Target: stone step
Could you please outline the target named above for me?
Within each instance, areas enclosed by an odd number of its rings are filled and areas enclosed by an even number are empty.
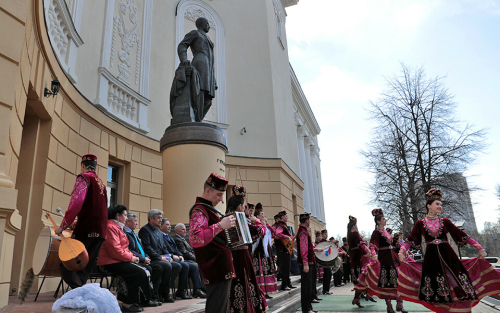
[[[269,304],[269,308],[268,313],[282,313],[295,312],[301,305],[301,289],[299,279],[297,279],[297,288],[292,290],[288,292],[288,294],[283,297],[279,298],[279,302],[274,302],[276,303]],[[316,288],[318,295],[322,294],[323,287],[322,284],[317,284]],[[275,299],[270,299],[273,300]]]

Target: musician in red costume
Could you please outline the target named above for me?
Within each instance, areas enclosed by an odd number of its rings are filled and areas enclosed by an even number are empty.
[[[358,277],[360,276],[362,269],[368,262],[368,257],[372,254],[368,248],[360,235],[358,231],[357,224],[357,220],[354,216],[349,216],[349,222],[347,228],[347,240],[349,245],[351,265],[351,277],[352,281],[355,285],[358,284]],[[356,305],[360,308],[365,307],[360,304],[360,300],[361,294],[366,293],[366,288],[362,288],[362,286],[358,285],[355,288],[355,295],[352,304]],[[367,299],[373,302],[377,301],[367,294]]]
[[[316,276],[320,283],[323,282],[324,273],[324,269],[322,268],[316,267]],[[321,242],[322,242],[322,238],[321,231],[316,231],[315,234],[315,239],[314,246]]]
[[[330,291],[331,282],[332,278],[332,268],[328,267],[324,268],[318,268],[318,273],[321,269],[323,272],[323,294],[329,295],[333,294]],[[326,229],[323,229],[320,234],[321,236],[319,242],[327,242],[328,240],[328,233]],[[336,247],[332,247],[333,250]]]
[[[291,234],[287,226],[288,216],[286,211],[281,211],[277,214],[279,218],[275,228],[276,229],[275,236],[275,245],[277,252],[278,264],[282,280],[281,290],[288,290],[296,288],[292,286],[290,279],[291,258],[290,254],[283,244],[282,240],[286,239],[291,241]]]
[[[236,278],[232,280],[230,294],[230,311],[236,313],[260,313],[265,312],[268,308],[265,296],[258,284],[248,245],[243,245],[238,247],[232,248],[231,252],[232,254]],[[245,203],[246,189],[241,186],[234,186],[239,191],[237,196],[233,195],[228,201],[226,215],[233,212],[244,212],[247,217],[247,221],[252,239],[255,242],[266,234],[266,229],[256,217],[250,214],[249,204]]]
[[[97,165],[97,156],[88,154],[82,157],[81,166],[81,174],[78,175],[72,192],[70,202],[67,210],[59,228],[54,231],[59,236],[63,230],[73,225],[74,229],[72,237],[80,241],[84,244],[89,256],[89,261],[87,266],[83,270],[75,272],[67,270],[61,262],[60,267],[62,279],[72,288],[82,287],[86,282],[89,275],[96,262],[101,246],[106,237],[107,231],[107,218],[108,214],[107,203],[107,195],[106,184],[99,178],[95,172]],[[78,219],[75,226],[74,224],[76,216]]]
[[[412,231],[401,248],[399,254],[401,265],[399,269],[398,286],[398,295],[406,300],[419,303],[435,312],[471,312],[471,308],[477,304],[483,297],[500,294],[500,273],[488,262],[484,259],[487,254],[481,245],[452,223],[449,219],[437,217],[443,211],[442,204],[442,194],[440,190],[432,189],[426,193],[427,201],[426,206],[428,215],[415,223]],[[478,250],[478,257],[460,260],[448,241],[447,233],[451,236],[459,248],[469,244]],[[426,250],[423,262],[411,261],[405,258],[405,253],[411,246],[417,249],[421,248],[422,236],[426,244]]]
[[[350,279],[351,273],[350,254],[349,245],[347,241],[347,237],[342,237],[343,245],[341,246],[342,250],[347,254],[343,257],[342,261],[343,271],[343,283],[346,284],[351,281],[351,277]]]
[[[226,236],[224,230],[235,226],[235,220],[233,216],[225,217],[221,220],[218,215],[223,215],[215,207],[222,199],[227,188],[228,180],[214,173],[212,173],[205,182],[203,194],[196,198],[196,203],[191,209],[189,213],[190,218],[189,237],[202,277],[207,289],[206,312],[229,313],[229,294],[231,285],[231,281],[235,276],[235,272],[232,259],[231,250],[226,246],[227,242]]]
[[[370,248],[372,260],[358,280],[359,284],[369,289],[368,293],[377,295],[380,298],[385,300],[388,313],[395,313],[390,300],[397,300],[396,311],[404,313],[408,313],[403,306],[403,300],[397,294],[397,290],[398,270],[400,265],[391,234],[385,229],[386,221],[382,209],[375,209],[371,211],[377,228],[373,231],[370,242]]]
[[[301,272],[301,302],[302,312],[317,312],[313,310],[312,303],[318,303],[313,299],[314,295],[311,289],[317,287],[313,283],[312,274],[312,270],[316,265],[316,258],[314,254],[315,249],[313,246],[310,234],[309,235],[310,217],[309,213],[299,214],[299,219],[300,225],[296,235],[297,253],[297,263]],[[316,250],[321,251],[321,249]]]

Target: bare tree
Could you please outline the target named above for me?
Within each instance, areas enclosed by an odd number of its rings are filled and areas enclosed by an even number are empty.
[[[423,68],[411,69],[401,63],[401,75],[386,79],[387,89],[376,102],[371,102],[370,117],[376,124],[372,132],[372,137],[365,150],[361,152],[365,159],[365,167],[374,174],[375,180],[368,187],[373,196],[373,203],[383,207],[391,225],[406,233],[410,231],[414,223],[426,213],[424,193],[431,188],[439,188],[450,194],[460,195],[470,191],[470,187],[464,186],[462,174],[484,149],[485,130],[473,130],[472,126],[459,121],[454,116],[456,105],[453,96],[443,84],[444,76],[428,79]],[[444,197],[445,212],[449,216],[463,216],[461,205],[462,197]]]

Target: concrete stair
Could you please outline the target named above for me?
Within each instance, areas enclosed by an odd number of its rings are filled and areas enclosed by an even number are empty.
[[[295,312],[300,306],[300,294],[301,290],[300,281],[300,276],[291,276],[291,282],[293,286],[298,287],[289,291],[281,291],[271,296],[274,298],[266,300],[269,308],[268,313],[276,313]],[[205,300],[191,305],[166,311],[163,313],[203,313],[205,309]],[[317,289],[320,295],[322,291],[322,284],[318,284]],[[278,286],[280,286],[280,282],[278,282]]]

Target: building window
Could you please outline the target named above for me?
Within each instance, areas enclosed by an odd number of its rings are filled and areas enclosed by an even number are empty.
[[[118,187],[118,182],[119,168],[116,166],[110,165],[108,166],[107,179],[107,187],[108,207],[111,207],[116,205],[117,203]]]

